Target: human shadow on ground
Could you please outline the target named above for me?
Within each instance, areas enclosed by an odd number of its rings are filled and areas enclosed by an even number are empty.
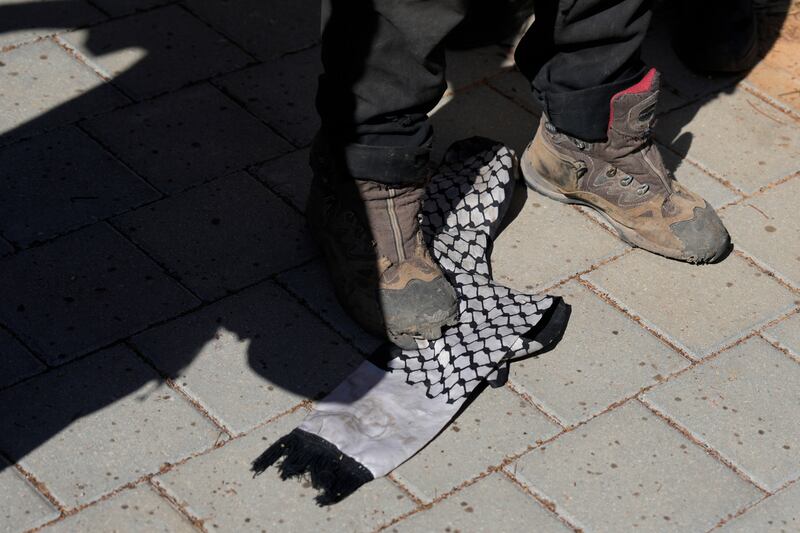
[[[43,153],[29,147],[76,124],[88,143],[98,141],[118,157],[117,165],[132,168],[149,182],[150,197],[102,211],[83,213],[70,236],[59,237],[57,230],[38,234],[36,225],[74,199],[46,196],[33,203],[20,196],[31,226],[29,239],[13,239],[15,253],[0,262],[0,274],[29,272],[0,303],[0,323],[49,365],[60,368],[0,392],[4,412],[0,426],[0,449],[12,462],[21,460],[76,421],[144,389],[154,379],[170,379],[181,385],[189,369],[202,353],[207,372],[220,381],[226,357],[234,364],[244,356],[250,371],[262,378],[263,387],[252,394],[268,396],[274,388],[306,398],[318,398],[348,375],[361,359],[350,346],[284,292],[285,279],[267,271],[256,281],[249,275],[218,291],[204,292],[203,275],[190,276],[199,266],[179,264],[188,261],[224,262],[258,270],[247,250],[233,246],[239,233],[247,233],[258,213],[246,191],[225,199],[224,216],[219,216],[212,201],[164,232],[161,241],[173,239],[176,250],[189,240],[201,249],[203,242],[230,243],[204,255],[172,256],[170,246],[153,250],[148,242],[127,241],[119,234],[129,232],[128,226],[107,226],[103,220],[135,208],[155,209],[151,202],[181,193],[190,194],[210,181],[243,169],[260,168],[265,161],[280,162],[281,154],[306,149],[310,143],[309,127],[290,120],[276,122],[254,110],[259,102],[231,94],[215,72],[203,66],[217,62],[222,71],[256,70],[262,59],[236,39],[240,37],[230,26],[216,27],[217,21],[197,16],[191,8],[172,3],[123,17],[146,17],[158,31],[109,33],[97,25],[88,27],[80,49],[100,58],[131,48],[139,50],[139,60],[103,84],[0,132],[0,151]],[[281,62],[274,83],[261,86],[283,104],[292,103],[296,116],[313,116],[310,86],[319,67],[306,61],[315,41],[287,44],[283,52],[265,59],[267,63]],[[266,20],[290,33],[308,34],[319,30],[317,1],[296,2],[250,2],[240,18]],[[60,25],[56,13],[83,3],[77,0],[56,0],[39,4],[0,5],[0,32]],[[152,325],[178,317],[157,331],[134,338],[130,346],[140,351],[153,369],[131,371],[128,364],[112,368],[117,374],[111,378],[104,358],[119,357],[119,350],[84,356],[100,347],[118,344]],[[285,221],[299,216],[291,207],[270,201],[273,232],[257,242],[268,248],[276,238],[287,238],[292,244],[272,255],[292,255],[307,236],[294,233]],[[186,131],[187,113],[178,106],[182,94],[197,100],[188,117],[237,108],[224,127],[207,124],[208,131]],[[300,208],[310,180],[303,152],[285,157],[297,181],[289,184],[287,198]],[[307,274],[298,269],[297,286],[313,287],[304,298],[328,297],[329,282],[319,280],[319,269],[309,267]],[[115,131],[98,132],[80,119],[88,114],[101,117],[116,110],[129,110]],[[127,198],[129,190],[104,189],[103,175],[81,184],[81,197]],[[455,116],[475,113],[481,103],[458,92],[437,114]],[[495,131],[512,128],[533,133],[536,123],[535,114],[519,114],[493,126]],[[44,184],[68,179],[70,165],[51,170],[44,162],[32,177]],[[521,19],[504,11],[498,32],[481,32],[494,40],[507,38]],[[98,346],[72,345],[62,350],[57,346],[59,330],[74,339],[103,337]],[[8,191],[26,178],[15,174],[19,164],[0,168],[0,180]],[[274,149],[264,151],[257,141],[242,139],[241,132],[269,132]],[[79,238],[86,232],[97,232],[96,243],[123,242],[112,250],[94,249]],[[199,24],[208,43],[169,43],[171,35],[195,35]],[[154,257],[172,278],[196,289],[176,288],[135,247]],[[733,90],[734,78],[728,85],[710,81],[704,98]],[[241,161],[214,167],[214,157],[232,150]],[[121,270],[120,262],[132,261],[125,272],[142,272],[125,280],[112,275]],[[369,38],[353,43],[354,61],[369,47]],[[64,257],[44,257],[45,250],[61,243]],[[12,223],[5,208],[0,215],[0,234]],[[318,256],[310,252],[282,270],[304,264]],[[485,131],[460,131],[454,122],[460,139]],[[34,319],[28,315],[43,302],[58,309],[37,309]],[[155,101],[167,102],[153,114],[148,109]],[[246,418],[231,425],[244,428],[252,426]],[[198,56],[197,49],[211,50],[218,55]],[[668,42],[661,42],[663,57],[669,57]],[[179,44],[182,54],[163,52]],[[243,389],[254,387],[241,373]],[[762,39],[762,55],[773,44]],[[13,74],[1,66],[0,79]],[[233,348],[225,348],[224,339],[234,339]],[[488,67],[495,73],[503,57]],[[118,331],[110,338],[97,330]],[[60,150],[56,141],[43,150]],[[489,25],[485,9],[479,21]],[[487,114],[480,122],[492,123],[493,117]],[[183,68],[187,76],[170,76]],[[219,51],[220,41],[232,42]],[[788,7],[788,0],[772,4]],[[249,125],[236,125],[239,117]],[[212,306],[193,312],[211,301]],[[227,226],[225,216],[236,222]]]

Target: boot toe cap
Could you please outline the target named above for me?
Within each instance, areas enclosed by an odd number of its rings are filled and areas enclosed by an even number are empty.
[[[725,258],[731,247],[730,237],[725,227],[712,207],[706,202],[704,207],[696,207],[693,212],[694,216],[690,219],[673,224],[670,228],[683,245],[684,260],[693,263],[713,263]]]

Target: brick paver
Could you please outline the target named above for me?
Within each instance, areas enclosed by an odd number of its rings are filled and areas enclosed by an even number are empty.
[[[505,457],[524,452],[527,448],[556,434],[561,429],[529,403],[505,388],[494,390],[487,390],[476,399],[459,419],[446,429],[429,445],[406,463],[395,470],[397,477],[407,484],[421,499],[429,501],[453,489],[484,471],[489,466],[500,464]]]
[[[510,480],[501,473],[495,473],[456,493],[428,510],[415,514],[393,526],[390,531],[401,533],[455,532],[461,531],[493,533],[495,532],[532,531],[539,533],[565,533],[571,530]]]
[[[586,279],[625,308],[642,319],[685,349],[690,356],[702,358],[765,323],[793,309],[797,304],[797,296],[769,276],[763,273],[735,254],[718,264],[700,267],[674,261],[668,262],[657,256],[641,251],[636,251],[585,275]]]
[[[777,273],[795,287],[800,287],[800,247],[783,244],[800,242],[800,218],[796,216],[796,199],[800,197],[800,177],[790,180],[782,186],[768,190],[763,194],[731,207],[723,211],[722,218],[728,226],[737,245],[768,268]]]
[[[126,17],[64,35],[63,39],[94,63],[107,75],[113,78],[114,84],[138,99],[156,95],[214,75],[244,66],[250,61],[250,57],[232,43],[222,38],[205,24],[179,6],[173,5]]]
[[[0,308],[0,321],[19,335],[28,347],[51,363],[58,364],[126,337],[155,323],[194,307],[199,301],[160,270],[157,265],[106,224],[96,224],[44,245],[15,254],[0,261],[0,293],[4,295],[4,303]]]
[[[213,181],[115,218],[113,224],[154,257],[189,288],[203,299],[215,299],[263,279],[271,274],[304,263],[316,253],[306,233],[301,217],[277,197],[246,173],[240,172]],[[270,237],[278,232],[283,237],[277,241]]]
[[[124,161],[162,191],[170,193],[291,151],[291,145],[272,132],[269,128],[215,88],[202,84],[114,112],[86,123],[86,128]]]
[[[86,116],[110,110],[129,101],[122,93],[103,81],[99,74],[93,71],[86,65],[76,61],[69,53],[53,41],[48,39],[22,46],[2,54],[0,73],[0,145],[27,135],[75,121]]]
[[[779,344],[782,347],[789,350],[794,356],[800,358],[800,314],[795,314],[794,316],[764,331],[764,336],[768,339]]]
[[[557,290],[573,308],[565,338],[553,351],[536,358],[512,365],[511,378],[515,386],[532,396],[540,406],[567,425],[573,425],[592,417],[618,401],[635,394],[642,388],[663,381],[671,374],[687,366],[690,362],[630,319],[575,282],[571,282]]]
[[[635,401],[598,418],[524,457],[506,469],[552,504],[575,525],[586,530],[615,532],[622,531],[705,531],[724,518],[758,499],[761,493]]]
[[[800,530],[800,484],[796,483],[774,496],[763,501],[743,515],[730,521],[720,529],[720,533],[750,533],[754,532],[765,533],[785,533]]]
[[[737,249],[719,265],[694,267],[630,249],[585,210],[557,204],[519,186],[492,258],[495,279],[519,290],[562,293],[574,311],[564,339],[552,352],[513,365],[509,386],[486,390],[434,442],[388,477],[368,484],[341,504],[319,509],[307,480],[282,482],[273,469],[253,480],[248,466],[266,447],[297,424],[310,403],[340,382],[380,341],[363,332],[341,309],[302,218],[311,179],[308,149],[318,123],[313,104],[319,61],[320,2],[311,0],[72,0],[68,2],[0,0],[0,391],[0,531],[191,531],[588,531],[797,531],[800,439],[795,423],[800,372],[800,232],[793,204],[800,193],[800,94],[797,90],[798,0],[781,13],[776,3],[759,4],[764,59],[744,80],[694,75],[672,53],[664,2],[645,41],[644,56],[665,74],[656,133],[670,171],[721,211]],[[433,114],[436,158],[456,139],[484,134],[522,151],[537,125],[540,110],[505,44],[448,52],[448,90]]]
[[[44,530],[48,533],[67,533],[79,531],[141,531],[171,533],[188,533],[197,531],[190,521],[171,506],[169,502],[144,483],[131,490],[126,490],[110,499],[102,501],[82,512],[54,524]]]
[[[314,106],[317,78],[321,72],[319,46],[264,63],[223,77],[215,82],[240,101],[248,109],[278,131],[297,146],[304,146],[310,143],[319,126],[319,119]]]
[[[570,206],[550,201],[531,191],[526,191],[520,184],[515,201],[520,204],[527,197],[518,216],[496,240],[491,259],[495,279],[514,288],[528,292],[537,292],[562,280],[589,269],[594,265],[624,252],[628,246]],[[513,216],[513,205],[508,216]],[[573,246],[577,242],[582,242],[581,246]]]
[[[282,481],[273,468],[253,480],[249,464],[272,442],[296,426],[302,418],[303,411],[285,417],[223,447],[180,466],[156,479],[156,483],[164,488],[209,530],[259,532],[263,530],[300,531],[317,531],[328,530],[353,532],[370,531],[396,517],[415,509],[417,505],[402,490],[385,478],[372,482],[338,505],[320,508],[314,501],[315,492],[308,483],[300,480]]]
[[[33,528],[51,520],[58,518],[59,514],[58,510],[49,502],[15,469],[4,460],[0,459],[0,497],[3,501],[3,505],[0,511],[0,531],[11,532]]]
[[[716,358],[645,394],[645,401],[689,431],[697,438],[719,452],[768,491],[774,491],[786,483],[800,477],[800,429],[793,416],[785,416],[798,408],[797,391],[800,387],[800,366],[761,339],[752,339],[721,354]]]
[[[317,398],[324,392],[331,390],[355,368],[361,359],[355,350],[275,284],[267,282],[134,337],[133,342],[156,367],[174,380],[226,426],[236,432],[242,432],[292,407],[305,398]]]
[[[23,141],[0,151],[0,233],[23,248],[38,241],[45,241],[55,236],[159,198],[159,193],[112,156],[84,133],[75,127],[67,127]]]
[[[54,2],[44,1],[20,2],[16,0],[0,0],[0,12],[2,12],[3,30],[0,36],[0,47],[9,46],[36,39],[62,31],[66,28],[81,26],[99,22],[105,18],[103,13],[86,0],[80,0],[68,2]]]
[[[126,348],[118,347],[100,352],[72,364],[61,367],[1,393],[1,405],[15,405],[15,410],[5,413],[0,422],[0,450],[21,464],[49,489],[59,501],[70,507],[88,503],[149,473],[155,473],[164,463],[171,463],[212,446],[219,437],[219,431],[179,393],[163,384],[155,372]]]

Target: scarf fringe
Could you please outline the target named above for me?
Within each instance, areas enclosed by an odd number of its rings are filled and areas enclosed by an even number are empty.
[[[334,445],[323,438],[297,428],[290,433],[281,438],[264,451],[251,465],[255,478],[282,458],[284,459],[277,465],[282,480],[307,475],[313,488],[321,492],[314,499],[321,506],[337,503],[354,492],[362,485],[374,479],[372,473],[357,461],[343,453]]]

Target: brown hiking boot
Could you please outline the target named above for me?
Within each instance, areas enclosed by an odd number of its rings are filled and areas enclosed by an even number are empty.
[[[318,141],[310,156],[314,175],[306,211],[310,229],[323,250],[339,301],[354,320],[371,333],[388,339],[402,348],[417,348],[415,338],[430,339],[440,338],[442,327],[455,323],[458,307],[455,292],[429,253],[420,228],[418,216],[424,191],[424,183],[395,187],[368,180],[353,180],[337,170]]]
[[[595,143],[584,142],[561,133],[543,116],[537,134],[522,156],[521,168],[527,184],[541,194],[558,201],[591,207],[604,216],[625,242],[664,256],[693,263],[708,263],[721,259],[731,247],[729,235],[712,207],[704,200],[678,183],[664,165],[659,152],[650,139],[659,87],[659,74],[653,69],[636,85],[615,95],[611,101],[611,113],[607,141]]]

